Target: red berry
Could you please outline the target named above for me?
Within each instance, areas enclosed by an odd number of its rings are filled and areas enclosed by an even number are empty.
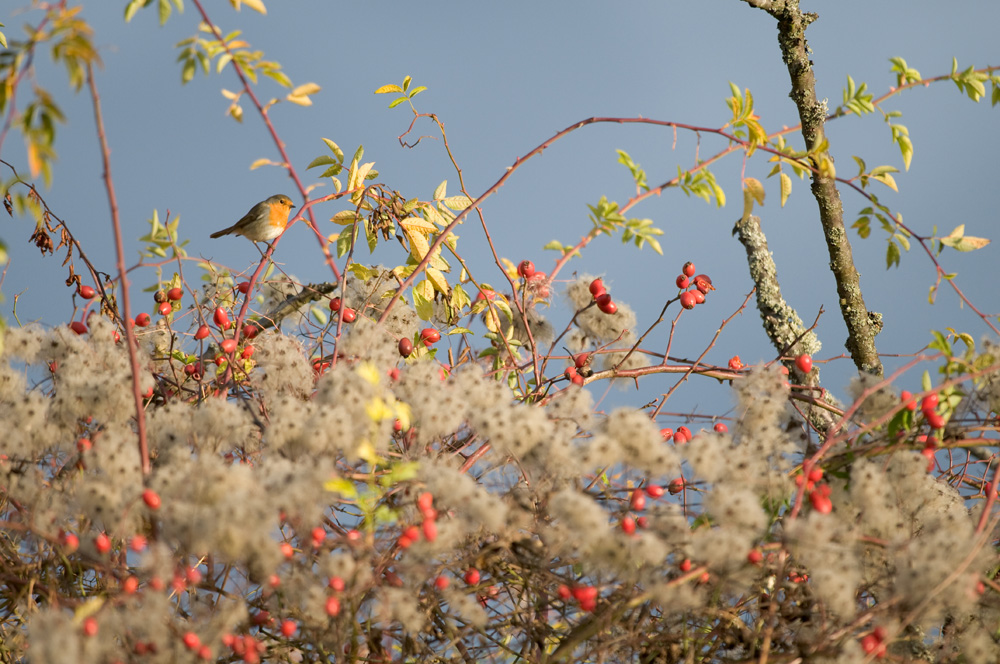
[[[122,582],[122,589],[124,593],[129,595],[134,594],[138,590],[139,582],[138,578],[134,576],[129,576]]]
[[[732,358],[728,361],[728,366],[731,371],[740,371],[744,366],[739,356],[737,355]]]
[[[680,571],[684,572],[688,572],[692,568],[692,564],[690,559],[683,559],[679,565]]]
[[[728,428],[726,424],[722,422],[717,422],[713,428],[716,432],[721,433],[728,433]]]
[[[81,285],[78,290],[78,294],[83,298],[88,300],[93,298],[96,296],[96,292],[94,288],[88,285]]]
[[[646,500],[646,494],[641,490],[634,490],[631,495],[630,502],[630,508],[634,511],[641,511],[645,508]]]
[[[237,284],[236,288],[241,294],[245,294],[249,292],[250,288],[250,283],[247,281],[242,281]]]
[[[230,326],[230,321],[227,312],[221,307],[217,307],[214,312],[213,319],[216,325],[225,329]]]
[[[195,340],[200,340],[204,339],[210,335],[210,328],[206,325],[201,325],[196,332],[194,336]]]
[[[420,331],[420,338],[424,345],[428,347],[440,340],[441,336],[440,332],[433,328],[426,328]]]
[[[432,509],[433,509],[433,494],[430,492],[422,492],[417,499],[417,505],[421,513],[425,513]]]
[[[763,560],[763,555],[760,550],[755,548],[750,551],[747,556],[748,563],[755,565],[759,565]]]
[[[604,293],[596,298],[597,307],[604,313],[609,314],[614,314],[617,310],[617,306],[613,301],[610,294]]]
[[[671,495],[675,495],[679,493],[684,490],[684,479],[678,478],[671,481],[668,486],[668,490]]]
[[[929,411],[933,411],[937,406],[939,402],[939,397],[935,392],[934,394],[930,394],[924,397],[921,402],[921,410],[925,412]]]
[[[294,621],[285,619],[281,624],[280,631],[286,638],[290,638],[294,635],[298,628],[297,624]]]
[[[925,411],[924,415],[929,425],[935,429],[939,429],[945,426],[945,420],[943,416],[934,411]]]
[[[111,541],[107,534],[101,533],[95,537],[94,542],[95,547],[99,553],[103,555],[108,553],[111,549]]]
[[[442,575],[435,578],[434,583],[435,588],[439,590],[444,590],[450,585],[450,581],[448,577]]]
[[[87,333],[88,329],[87,325],[81,321],[72,321],[69,326],[72,331],[78,335],[82,335]]]
[[[807,354],[800,354],[795,360],[796,367],[803,373],[807,374],[811,371],[813,362],[811,356]]]
[[[69,552],[73,552],[77,550],[79,546],[79,537],[73,533],[64,533],[60,539],[62,544]]]
[[[674,435],[674,444],[683,444],[688,442],[692,439],[692,435],[690,430],[685,426],[679,426]]]
[[[570,588],[564,584],[559,584],[557,591],[558,596],[562,599],[565,600],[569,599],[572,595]]]
[[[141,327],[145,327],[149,325],[151,321],[150,317],[148,313],[139,313],[135,318],[135,325]]]
[[[330,616],[336,616],[339,614],[341,606],[339,600],[335,597],[330,597],[326,600],[325,609],[326,613]]]
[[[422,531],[425,539],[429,542],[435,542],[438,532],[436,521],[429,519],[423,522],[422,527]]]
[[[591,355],[590,353],[581,353],[573,357],[575,366],[578,369],[584,367],[589,363]]]
[[[336,297],[330,300],[329,305],[330,310],[335,312],[340,310],[342,303],[340,297]]]
[[[339,592],[344,590],[346,586],[344,579],[338,576],[334,576],[330,578],[328,583],[329,587],[334,590]]]
[[[821,514],[829,514],[832,510],[832,503],[825,491],[815,490],[809,494],[810,501],[814,509]]]
[[[662,497],[664,494],[664,488],[658,485],[649,484],[644,487],[645,493],[650,497],[656,499]]]
[[[172,313],[173,309],[171,304],[168,302],[162,302],[158,307],[158,313],[162,316],[166,316]]]
[[[680,303],[683,308],[688,310],[692,309],[696,306],[697,302],[696,297],[694,291],[686,291],[680,295]]]
[[[96,635],[98,631],[98,624],[96,618],[89,616],[82,621],[81,628],[83,634],[88,637],[92,637]]]
[[[399,340],[398,345],[398,350],[399,354],[403,357],[408,357],[412,353],[414,348],[412,340],[410,338],[404,337]]]
[[[627,516],[622,519],[621,526],[622,531],[626,534],[630,535],[635,533],[636,529],[636,524],[635,519],[631,516]]]
[[[220,345],[222,350],[227,354],[233,353],[237,348],[237,343],[235,339],[230,338],[222,341]]]
[[[688,277],[694,277],[696,270],[695,266],[693,262],[688,261],[683,265],[682,270],[683,274]]]
[[[701,274],[694,277],[693,281],[698,290],[704,294],[715,289],[712,284],[712,279],[707,275]]]
[[[201,644],[200,638],[194,632],[188,631],[183,635],[182,640],[186,648],[190,650],[196,650],[200,648]]]
[[[175,287],[167,290],[167,296],[169,300],[176,301],[181,300],[183,296],[183,290],[179,287]]]
[[[912,392],[905,390],[901,391],[901,400],[906,403],[906,408],[911,411],[915,411],[918,405],[914,399],[913,401],[913,396]]]
[[[525,279],[530,279],[536,272],[533,262],[529,260],[524,260],[517,266],[517,272],[519,276]]]
[[[280,549],[285,559],[291,559],[294,554],[294,549],[290,543],[286,542],[282,542],[280,545]]]
[[[664,442],[670,441],[673,437],[674,433],[673,429],[669,428],[663,428],[659,431]]]
[[[255,351],[255,347],[251,345],[246,345],[240,355],[241,359],[249,359],[253,355]]]
[[[593,280],[589,286],[589,290],[593,297],[596,298],[606,293],[606,290],[602,280],[599,278]]]
[[[142,500],[150,509],[154,510],[159,509],[161,502],[160,496],[152,489],[147,488],[142,493]]]
[[[351,308],[345,307],[342,313],[342,318],[345,323],[353,323],[356,319],[356,312]]]
[[[140,534],[136,534],[131,537],[129,543],[129,548],[136,553],[140,553],[146,549],[148,542],[145,536]]]
[[[471,566],[465,573],[463,577],[465,581],[468,585],[476,585],[480,582],[481,576],[479,570]]]
[[[690,284],[689,278],[684,275],[679,275],[676,279],[676,284],[679,289],[686,289]]]

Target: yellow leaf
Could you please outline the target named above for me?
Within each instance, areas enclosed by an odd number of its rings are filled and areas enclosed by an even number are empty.
[[[377,367],[372,362],[363,362],[357,367],[357,372],[360,377],[373,386],[377,386],[380,382],[381,375]]]
[[[302,106],[311,106],[313,103],[311,99],[307,96],[291,94],[286,95],[286,100],[291,103]]]
[[[291,93],[291,95],[298,96],[306,96],[314,94],[320,91],[321,87],[314,83],[310,82],[296,87]]]
[[[250,170],[254,170],[262,166],[269,165],[281,165],[269,159],[261,158],[254,161],[250,166]]]
[[[752,213],[755,200],[761,206],[764,204],[765,192],[762,184],[755,178],[745,178],[743,191],[744,197],[743,219],[747,218]]]
[[[450,291],[450,286],[444,275],[440,270],[428,266],[425,271],[428,279],[433,285],[436,290],[447,295]]]
[[[437,227],[433,224],[419,217],[411,216],[400,221],[400,226],[405,230],[427,234],[431,234],[437,232]]]
[[[267,12],[262,0],[242,0],[242,4],[243,4],[256,11],[266,16]],[[237,5],[240,3],[237,1]],[[236,9],[239,9],[238,5]]]
[[[414,232],[404,229],[404,233],[409,240],[411,254],[415,260],[420,261],[425,257],[429,250],[429,243],[424,235],[418,232]]]
[[[792,184],[791,178],[782,171],[780,174],[780,204],[783,208],[791,192]]]
[[[376,94],[399,93],[404,92],[400,86],[393,84],[389,84],[380,87],[373,93]]]
[[[34,142],[29,142],[27,146],[27,160],[32,177],[37,178],[41,168],[41,161],[38,149]]]
[[[73,623],[79,624],[85,619],[97,613],[106,601],[103,597],[92,597],[74,609]]]
[[[879,175],[873,175],[872,178],[882,183],[898,193],[898,189],[894,179],[891,174],[887,173]]]
[[[229,100],[234,101],[240,97],[240,93],[232,92],[226,89],[222,89],[221,94]]]
[[[366,404],[365,409],[370,420],[377,423],[393,417],[394,413],[385,402],[382,398],[374,398]]]
[[[337,493],[344,497],[353,499],[357,497],[357,488],[352,482],[344,478],[334,478],[325,482],[323,486],[325,490]]]
[[[410,428],[412,420],[412,413],[409,405],[403,402],[395,401],[393,404],[396,419],[400,422],[403,432]]]

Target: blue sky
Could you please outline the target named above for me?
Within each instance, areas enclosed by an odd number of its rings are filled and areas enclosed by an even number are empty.
[[[313,81],[322,87],[309,109],[281,103],[270,114],[301,175],[329,137],[351,154],[360,143],[390,189],[427,200],[442,179],[457,194],[457,180],[438,141],[427,140],[411,151],[396,141],[411,119],[406,106],[387,109],[389,98],[371,93],[408,75],[429,89],[414,100],[419,111],[439,114],[472,193],[491,186],[516,159],[559,130],[587,116],[639,116],[706,126],[725,124],[730,81],[753,92],[760,121],[768,131],[798,123],[772,17],[735,0],[608,3],[347,3],[269,0],[267,16],[206,0],[207,11],[224,33],[237,29],[299,84]],[[242,125],[226,117],[221,88],[238,89],[231,69],[181,85],[174,44],[196,32],[198,13],[189,3],[161,29],[152,10],[124,24],[121,3],[91,2],[83,6],[105,64],[99,78],[130,265],[153,210],[179,216],[188,251],[242,270],[258,255],[242,238],[208,239],[209,233],[231,224],[256,202],[274,193],[297,193],[281,169],[248,169],[254,159],[279,157],[248,103]],[[527,257],[547,271],[556,255],[541,248],[552,239],[573,243],[589,229],[586,205],[606,196],[623,204],[635,190],[614,151],[622,148],[646,169],[651,185],[662,183],[695,163],[696,136],[653,127],[601,125],[575,132],[526,165],[483,208],[498,252],[516,262]],[[671,354],[695,357],[751,289],[743,248],[729,234],[740,211],[741,156],[734,154],[712,169],[730,200],[723,210],[671,189],[631,210],[630,216],[649,217],[663,230],[664,257],[602,237],[566,270],[605,275],[614,297],[638,310],[640,332],[658,313],[683,262],[693,260],[719,287],[705,305],[684,316]],[[879,96],[893,84],[888,58],[901,55],[926,78],[947,73],[955,56],[961,68],[997,64],[995,27],[1000,21],[1000,5],[993,2],[963,2],[950,12],[931,2],[803,2],[820,17],[808,30],[820,96],[836,107],[849,74]],[[896,175],[900,194],[882,188],[879,197],[921,235],[963,224],[970,235],[997,235],[998,112],[985,101],[974,104],[947,82],[895,96],[884,108],[901,110],[915,147],[912,168]],[[876,229],[866,242],[851,234],[867,305],[886,316],[877,344],[881,353],[915,353],[930,339],[928,330],[950,326],[981,337],[988,329],[945,288],[933,307],[926,302],[934,267],[916,246],[898,268],[886,272],[884,236]],[[846,336],[808,182],[795,179],[792,198],[780,209],[776,179],[769,179],[767,205],[760,211],[787,299],[808,322],[825,307],[819,330],[823,359],[842,354]],[[56,138],[60,158],[46,200],[71,226],[95,262],[113,272],[108,210],[88,98],[66,92],[65,76],[44,56],[36,64],[37,79],[54,92],[68,119]],[[57,324],[69,319],[73,305],[58,258],[40,259],[28,240],[30,221],[21,217],[0,226],[11,256],[0,312],[11,323],[16,294],[19,320]],[[839,119],[827,128],[840,176],[856,173],[851,155],[903,169],[899,153],[879,115]],[[968,254],[945,251],[942,263],[984,313],[1000,312],[995,285],[996,248]],[[707,359],[722,364],[735,353],[749,363],[774,357],[752,306],[726,330]],[[303,225],[286,233],[275,258],[303,282],[327,279],[315,242]],[[486,282],[501,283],[479,228],[471,222],[460,229],[462,251]],[[703,380],[666,409],[723,412],[729,399]],[[656,378],[612,399],[635,404],[654,399],[674,381]],[[153,311],[151,296],[139,291],[155,278],[151,268],[133,272],[135,310]],[[841,390],[854,368],[843,359],[824,368],[824,384]],[[9,39],[39,13],[0,12]],[[0,156],[24,169],[23,143],[12,135]],[[772,166],[758,153],[746,165],[746,175],[763,180]],[[867,202],[841,190],[848,224]],[[346,206],[330,204],[315,209],[325,233],[337,230],[325,220]],[[266,80],[256,88],[260,98],[282,97],[286,91]],[[698,147],[703,158],[726,146],[707,134]],[[568,316],[559,299],[550,314],[560,329]],[[433,126],[422,124],[416,134],[433,134]],[[372,262],[393,260],[381,253]]]

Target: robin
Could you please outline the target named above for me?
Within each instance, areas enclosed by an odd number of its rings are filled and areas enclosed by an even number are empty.
[[[254,242],[262,241],[267,242],[279,236],[284,230],[288,223],[288,215],[291,209],[296,207],[287,195],[274,195],[257,204],[237,222],[230,227],[211,234],[210,238],[216,238],[226,235],[241,235]]]

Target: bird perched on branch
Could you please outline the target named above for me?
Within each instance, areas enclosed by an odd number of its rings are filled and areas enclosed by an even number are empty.
[[[279,236],[284,230],[288,223],[288,216],[291,209],[296,207],[287,195],[273,195],[252,207],[249,212],[233,225],[210,235],[211,239],[227,235],[241,235],[255,242],[261,241],[268,242]]]

